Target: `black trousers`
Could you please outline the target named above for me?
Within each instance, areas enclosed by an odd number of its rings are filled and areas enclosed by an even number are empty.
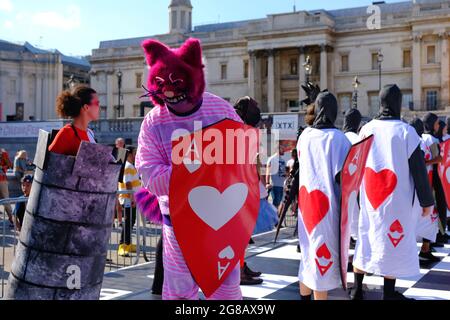
[[[433,171],[433,189],[435,190],[436,206],[439,215],[439,219],[444,229],[445,230],[447,223],[447,205],[445,197],[445,195],[442,184],[437,171],[437,166],[434,166]]]
[[[161,235],[156,248],[156,261],[152,291],[153,294],[162,294],[164,278],[163,257],[163,239],[162,235]]]
[[[120,240],[120,244],[124,244],[129,245],[131,244],[131,236],[133,227],[136,221],[136,208],[128,207],[123,207],[123,210],[125,218],[125,224],[122,228],[121,236]]]

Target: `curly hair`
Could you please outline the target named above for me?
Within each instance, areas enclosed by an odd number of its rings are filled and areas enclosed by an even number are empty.
[[[70,90],[66,90],[59,94],[56,101],[56,112],[63,118],[75,118],[79,116],[82,108],[85,105],[89,105],[91,102],[93,94],[97,94],[95,90],[87,86],[83,85],[79,85]]]

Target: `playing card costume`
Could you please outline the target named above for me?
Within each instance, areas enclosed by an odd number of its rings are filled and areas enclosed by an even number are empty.
[[[447,215],[447,207],[443,185],[443,181],[440,180],[437,163],[428,166],[428,170],[429,178],[433,187],[436,203],[436,207],[443,233],[445,232],[445,228]],[[439,138],[442,127],[440,124],[439,130],[435,130],[435,124],[440,122],[437,115],[432,113],[427,113],[423,119],[425,130],[425,134],[422,136],[426,144],[430,148],[431,154],[431,160],[436,159],[440,154],[440,140]],[[438,234],[437,242],[445,242],[445,236],[442,234]]]
[[[325,92],[318,95],[316,102],[316,118],[313,126],[305,129],[300,137],[297,148],[300,154],[299,161],[300,182],[299,203],[299,225],[298,229],[301,252],[301,260],[299,272],[299,281],[314,291],[327,291],[339,287],[341,282],[339,267],[339,226],[340,196],[339,175],[351,146],[350,142],[345,136],[343,132],[334,127],[338,108],[336,99],[331,93]]]
[[[343,130],[346,136],[353,145],[357,144],[360,140],[358,133],[361,124],[362,116],[358,109],[350,108],[352,109],[347,110],[345,114],[344,121],[344,125]],[[350,218],[351,232],[351,236],[356,239],[359,219],[359,207],[360,206],[356,205],[353,210],[352,214]]]
[[[210,93],[204,92],[205,84],[201,49],[199,41],[194,39],[190,39],[178,49],[173,50],[156,40],[147,40],[142,43],[150,69],[148,81],[148,94],[156,106],[147,116],[144,120],[139,137],[139,146],[136,159],[136,166],[141,176],[145,187],[153,194],[157,196],[163,217],[163,248],[164,276],[163,299],[167,300],[176,299],[198,299],[199,286],[194,279],[187,265],[174,232],[169,210],[169,190],[172,171],[172,135],[178,130],[182,129],[190,133],[194,132],[194,121],[200,121],[203,128],[227,118],[242,123],[242,121],[228,102]],[[222,285],[209,299],[235,300],[243,299],[240,288],[240,269],[238,264]],[[192,234],[197,231],[191,230]]]
[[[357,269],[374,274],[393,278],[413,276],[419,274],[419,262],[417,257],[416,234],[416,227],[418,211],[413,209],[413,204],[417,195],[421,207],[427,207],[432,206],[434,202],[427,179],[423,154],[420,148],[421,141],[414,128],[400,120],[402,94],[396,85],[388,85],[380,92],[381,108],[380,116],[366,125],[361,129],[360,136],[365,137],[373,134],[375,138],[366,164],[365,175],[360,195],[361,207],[361,212],[358,237],[353,264]]]
[[[417,212],[418,219],[417,226],[417,237],[419,241],[435,241],[438,231],[438,218],[437,211],[433,209],[433,213],[429,216],[423,217],[421,213],[422,210],[416,195],[414,204],[414,208]],[[421,119],[415,118],[410,124],[416,131],[420,138],[420,147],[422,151],[425,160],[431,160],[431,152],[425,141],[422,137],[424,133],[424,125]],[[427,167],[429,178],[430,188],[432,184],[432,165],[430,169]]]

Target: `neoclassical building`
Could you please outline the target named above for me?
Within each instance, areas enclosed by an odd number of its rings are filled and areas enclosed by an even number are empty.
[[[192,27],[193,8],[189,0],[171,0],[169,7],[169,33],[161,35],[101,42],[99,48],[93,50],[91,60],[91,84],[100,94],[103,118],[140,117],[150,105],[137,98],[142,94],[141,84],[145,84],[148,71],[140,44],[144,39],[155,38],[171,46],[178,46],[189,37],[196,37],[202,41],[207,78],[207,90],[233,102],[241,96],[250,95],[258,100],[264,112],[299,112],[304,108],[298,103],[305,98],[301,86],[308,79],[335,93],[340,103],[341,112],[353,104],[355,76],[359,79],[357,106],[365,116],[374,116],[378,110],[378,95],[380,84],[397,83],[404,93],[404,108],[407,113],[434,110],[442,114],[448,113],[450,90],[450,52],[449,45],[450,23],[450,4],[448,0],[418,0],[386,4],[382,1],[373,3],[371,7],[348,8],[336,10],[293,11],[281,14],[273,14],[261,19],[205,25]]]
[[[20,44],[0,40],[0,121],[19,121],[56,119],[55,102],[57,94],[69,86],[70,82],[89,83],[89,76],[90,64],[86,59],[67,56],[56,50],[43,50],[35,47],[28,43]]]

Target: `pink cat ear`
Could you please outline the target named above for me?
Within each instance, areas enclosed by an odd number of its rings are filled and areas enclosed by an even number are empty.
[[[178,50],[177,54],[183,61],[190,65],[194,67],[203,67],[202,56],[202,51],[199,39],[189,38]]]
[[[153,66],[159,59],[167,54],[170,50],[167,46],[160,42],[155,40],[150,39],[142,42],[142,48],[144,49],[148,65]]]

